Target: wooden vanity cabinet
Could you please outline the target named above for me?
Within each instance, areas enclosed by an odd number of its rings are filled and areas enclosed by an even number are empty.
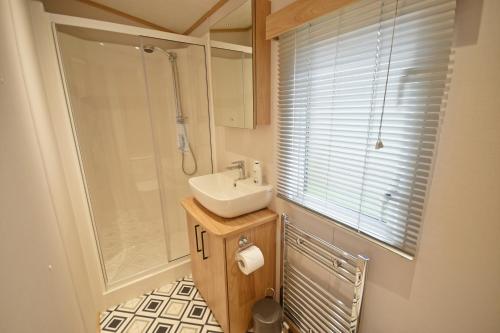
[[[193,279],[194,283],[212,311],[225,333],[244,333],[251,325],[251,310],[254,303],[264,297],[267,288],[275,288],[276,254],[276,226],[277,214],[267,209],[262,210],[231,219],[222,218],[208,211],[193,198],[188,198],[181,202],[186,211]],[[248,276],[240,271],[234,257],[239,249],[239,241],[242,236],[255,245],[263,252],[265,265]]]
[[[217,237],[212,234],[207,232],[192,216],[188,214],[187,219],[190,250],[193,280],[197,288],[209,306],[225,332],[229,332],[227,324],[228,320],[227,300],[227,291],[226,287],[227,283],[225,264],[226,264],[224,243]],[[201,237],[203,237],[203,245],[202,242]]]

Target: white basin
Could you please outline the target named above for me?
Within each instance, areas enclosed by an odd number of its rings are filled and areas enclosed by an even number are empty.
[[[231,170],[229,171],[190,178],[189,183],[192,192],[195,198],[206,208],[212,212],[222,217],[231,218],[258,210],[267,207],[272,198],[272,185],[258,185],[254,184],[251,178],[235,181],[238,177],[239,170]]]

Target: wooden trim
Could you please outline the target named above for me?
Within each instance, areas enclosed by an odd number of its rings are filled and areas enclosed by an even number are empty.
[[[280,302],[280,304],[283,299],[284,277],[284,268],[285,246],[285,227],[284,222],[282,218],[278,218],[277,221],[279,227],[280,233],[280,246],[280,253],[279,251],[280,256],[279,261],[280,259],[279,272],[278,270],[279,278],[279,282],[278,289]]]
[[[138,17],[126,13],[108,6],[95,2],[91,0],[77,0],[77,1],[88,5],[102,10],[107,12],[121,17],[135,22],[154,29],[166,32],[175,33],[175,31]]]
[[[252,29],[252,26],[248,26],[250,27],[240,28],[226,28],[214,29],[210,29],[210,32],[243,32],[248,31]]]
[[[266,39],[271,39],[302,25],[310,21],[347,5],[351,4],[358,0],[298,0],[274,13],[266,17]]]
[[[240,52],[247,54],[253,54],[253,49],[251,48],[253,47],[236,44],[224,42],[216,41],[210,41],[210,46],[213,48],[221,49]]]
[[[247,214],[232,218],[223,218],[211,212],[192,197],[189,197],[182,200],[181,204],[188,214],[191,216],[209,232],[214,235],[220,237],[229,237],[267,223],[276,221],[277,214],[266,208]]]
[[[208,18],[213,14],[226,3],[230,0],[220,0],[203,15],[195,22],[194,22],[192,26],[187,29],[183,34],[188,35],[190,34],[198,27]]]
[[[270,14],[271,8],[271,4],[269,0],[253,0],[252,8],[253,30],[253,77],[254,99],[254,127],[258,125],[269,125],[271,121],[270,103],[271,97],[271,91],[270,76],[271,68],[270,64],[271,54],[271,45],[270,40],[266,40],[266,17]]]

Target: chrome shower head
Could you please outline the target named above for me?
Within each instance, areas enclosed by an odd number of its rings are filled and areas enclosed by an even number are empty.
[[[177,54],[173,52],[167,52],[168,55],[170,60],[172,61],[177,59]]]
[[[143,47],[143,51],[150,54],[154,52],[155,48],[155,46],[149,45],[144,45]]]

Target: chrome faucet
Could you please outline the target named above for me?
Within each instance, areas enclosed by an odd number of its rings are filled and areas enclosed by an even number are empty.
[[[239,178],[236,180],[241,180],[246,178],[245,163],[243,160],[239,160],[237,161],[233,161],[230,166],[227,167],[228,170],[232,170],[237,169],[239,170]]]

